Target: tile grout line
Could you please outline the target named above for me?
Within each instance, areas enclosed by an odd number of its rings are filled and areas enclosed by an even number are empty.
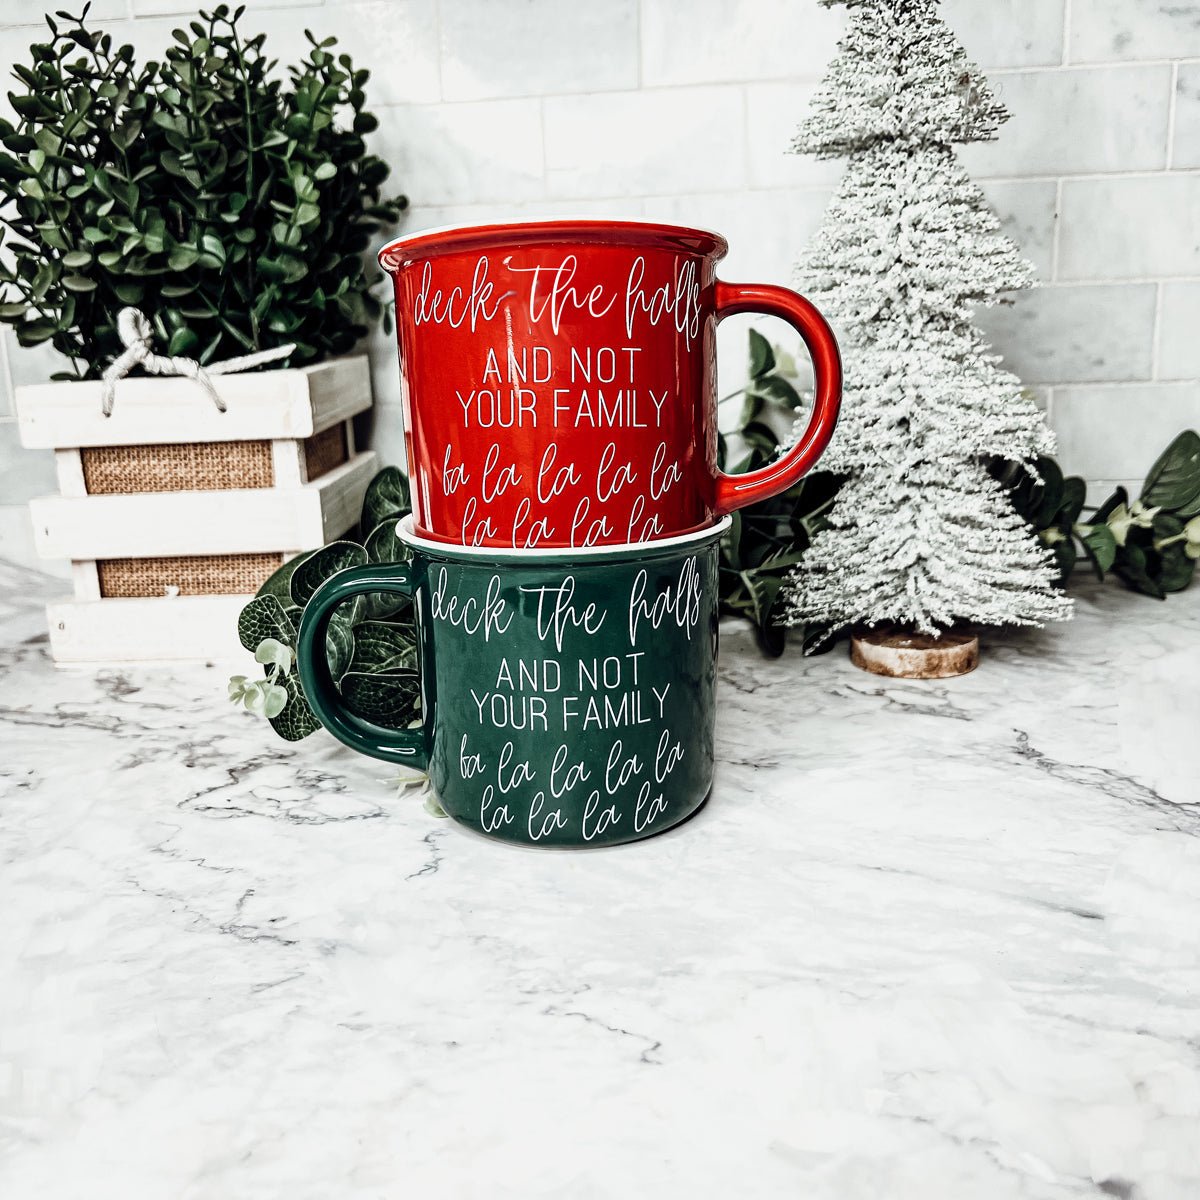
[[[1048,387],[1056,390],[1089,389],[1111,391],[1134,388],[1151,388],[1156,390],[1179,389],[1187,388],[1190,392],[1200,380],[1194,376],[1175,379],[1153,379],[1070,381],[1030,381],[1027,386],[1036,387]]]
[[[1160,168],[1119,171],[1078,172],[1065,175],[1055,175],[1044,173],[1031,173],[1027,175],[1003,175],[989,176],[976,173],[971,176],[983,185],[989,183],[1035,183],[1063,179],[1085,182],[1104,182],[1116,180],[1137,179],[1185,178],[1200,175],[1200,167],[1166,169]]]
[[[1176,120],[1179,66],[1177,61],[1173,66],[1170,87],[1168,114],[1166,154],[1165,158],[1166,170],[1170,171],[1173,166],[1173,148]]]
[[[644,42],[643,38],[644,22],[643,0],[635,0],[636,6],[636,87],[639,92],[644,89]]]
[[[740,91],[743,143],[742,157],[745,185],[747,192],[754,187],[754,175],[751,148],[751,131],[749,110],[750,104],[746,86],[742,85]]]
[[[1064,179],[1060,176],[1056,182],[1056,193],[1052,237],[1050,283],[1059,283],[1059,260],[1062,220],[1062,212]]]
[[[547,142],[546,97],[542,96],[539,101],[539,129],[541,149],[542,169],[542,202],[550,201],[551,197],[549,185],[549,172]]]
[[[4,385],[7,397],[9,411],[6,415],[16,419],[15,385],[13,380],[8,343],[7,329],[0,329],[0,372],[3,376]]]
[[[1177,59],[1169,58],[1099,61],[1094,62],[1031,64],[982,68],[989,77],[1024,74],[1081,73],[1085,71],[1124,70],[1165,67],[1181,63],[1189,65],[1200,62],[1200,58],[1182,57]],[[678,84],[661,86],[694,86]]]
[[[984,187],[990,184],[1030,184],[1066,181],[1089,183],[1139,179],[1182,179],[1200,177],[1200,167],[1165,169],[1161,168],[1120,172],[1082,172],[1065,175],[1038,173],[1023,175],[1009,174],[990,176],[973,173],[971,177]],[[840,180],[836,179],[826,182],[815,182],[784,184],[765,183],[753,185],[751,190],[762,192],[810,192],[835,190]],[[727,195],[740,194],[746,188],[714,188],[698,193],[708,195]],[[379,105],[378,109],[407,107],[402,105]],[[638,195],[658,195],[671,193],[638,193]],[[557,98],[548,95],[543,100]],[[491,103],[470,101],[461,103]],[[622,191],[621,196],[630,194]],[[431,105],[418,107],[439,107]]]
[[[1072,11],[1072,0],[1064,0],[1063,19],[1063,45],[1060,66],[1070,66],[1069,46]]]
[[[444,87],[443,70],[442,18],[441,9],[441,0],[434,0],[434,25],[435,43],[437,51],[437,81],[439,104],[446,104]]]
[[[1151,343],[1151,381],[1160,381],[1160,370],[1159,366],[1162,317],[1164,302],[1164,282],[1160,280],[1156,288],[1155,309]]]

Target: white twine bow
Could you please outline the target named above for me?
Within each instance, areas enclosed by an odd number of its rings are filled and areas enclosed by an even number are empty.
[[[295,344],[289,344],[222,361],[203,367],[194,360],[179,356],[162,356],[154,353],[152,347],[153,328],[147,317],[138,309],[126,306],[118,315],[118,333],[126,349],[103,374],[102,403],[104,417],[112,416],[116,383],[128,374],[133,365],[140,363],[146,371],[152,374],[185,376],[194,380],[204,388],[219,411],[227,411],[209,376],[236,373],[287,356],[295,349]]]

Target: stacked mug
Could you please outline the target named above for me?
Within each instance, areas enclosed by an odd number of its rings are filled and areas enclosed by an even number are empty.
[[[680,823],[705,801],[713,776],[719,545],[734,510],[785,490],[811,468],[834,432],[842,374],[836,342],[826,322],[807,300],[783,287],[724,283],[714,275],[727,243],[708,231],[652,223],[581,220],[462,227],[423,232],[392,241],[378,255],[394,284],[412,513],[398,525],[408,562],[346,570],[327,581],[306,606],[298,641],[301,682],[315,714],[336,737],[365,754],[425,770],[444,810],[462,824],[491,837],[538,846],[606,845],[640,839]],[[770,313],[794,325],[810,350],[816,395],[807,429],[786,455],[760,470],[732,477],[716,469],[715,331],[718,320],[737,312]],[[372,725],[343,705],[325,655],[326,630],[335,607],[361,593],[396,593],[412,598],[422,690],[422,725],[399,732]]]

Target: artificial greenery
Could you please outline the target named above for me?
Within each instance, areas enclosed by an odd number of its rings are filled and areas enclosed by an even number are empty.
[[[1200,435],[1188,429],[1175,438],[1151,468],[1135,501],[1120,487],[1096,510],[1086,508],[1086,484],[1081,477],[1065,477],[1059,465],[1046,455],[1036,460],[1037,479],[1021,463],[995,460],[990,473],[1008,489],[1015,510],[1054,553],[1064,587],[1082,552],[1100,580],[1113,573],[1134,591],[1159,598],[1190,585],[1200,553]],[[720,581],[721,612],[750,620],[761,650],[777,657],[787,644],[781,605],[777,602],[785,574],[798,562],[822,528],[845,477],[818,470],[778,496],[733,513],[733,524],[722,544]],[[745,447],[741,458],[726,467],[730,438],[720,437],[717,454],[722,468],[736,474],[759,468],[777,457],[781,444],[767,418],[792,419],[801,399],[791,380],[796,374],[794,361],[751,329],[749,347],[749,384],[721,402],[744,397],[742,409],[729,433]],[[807,623],[801,635],[804,650],[829,649],[833,644],[825,627]]]
[[[1008,486],[1016,509],[1038,532],[1040,539],[1054,551],[1064,585],[1082,550],[1101,581],[1110,570],[1134,590],[1160,599],[1191,584],[1200,552],[1200,435],[1188,429],[1177,436],[1151,467],[1137,499],[1130,501],[1126,488],[1120,487],[1085,520],[1081,520],[1087,484],[1079,477],[1065,477],[1055,460],[1043,457],[1037,461],[1038,481],[1012,463],[996,463],[993,474]]]
[[[719,576],[721,613],[749,619],[762,652],[774,658],[783,652],[788,632],[780,621],[782,611],[776,604],[786,573],[799,561],[813,538],[825,526],[824,515],[834,500],[842,477],[817,470],[783,493],[734,512],[730,531],[722,541]],[[743,406],[732,433],[741,444],[742,457],[728,464],[730,440],[718,435],[718,466],[735,475],[758,469],[778,457],[780,442],[767,417],[773,414],[791,420],[802,399],[787,376],[796,376],[795,361],[752,328],[749,332],[749,381],[746,387],[724,398],[722,403],[743,396]],[[823,637],[824,629],[806,626],[801,638],[808,649]]]
[[[367,151],[362,137],[378,125],[364,106],[368,71],[355,69],[348,55],[329,51],[337,39],[310,40],[311,51],[283,80],[274,75],[262,34],[244,39],[237,25],[243,10],[220,6],[175,33],[163,60],[137,64],[134,49],[85,26],[87,14],[46,16],[51,41],[30,46],[32,62],[12,68],[23,90],[8,93],[18,122],[0,121],[0,319],[13,325],[22,346],[48,342],[76,368],[55,378],[96,378],[121,351],[116,315],[128,304],[144,310],[170,354],[193,356],[203,363],[294,342],[297,346],[284,365],[297,365],[349,350],[383,311],[361,257],[381,226],[396,221],[407,200],[381,196],[389,167]]]
[[[264,583],[239,616],[238,638],[264,667],[264,679],[252,682],[242,675],[230,679],[229,698],[268,720],[278,735],[294,742],[312,733],[320,726],[303,693],[294,667],[297,634],[303,609],[321,583],[339,571],[354,566],[402,561],[407,554],[396,534],[397,520],[412,511],[407,480],[395,466],[378,472],[366,490],[359,527],[361,541],[339,540],[289,561]],[[346,707],[358,715],[388,729],[404,729],[419,713],[419,687],[416,666],[416,641],[408,599],[382,593],[360,596],[333,614],[326,646],[330,667]]]
[[[1033,480],[1020,464],[996,462],[992,472],[1010,491],[1016,509],[1056,554],[1064,585],[1082,549],[1101,579],[1110,571],[1136,590],[1159,598],[1189,585],[1200,555],[1200,435],[1186,430],[1161,454],[1133,503],[1122,488],[1083,521],[1085,483],[1077,477],[1065,478],[1052,458],[1038,459],[1039,480]],[[303,694],[294,667],[297,632],[303,609],[320,584],[345,567],[402,561],[407,554],[396,533],[397,520],[412,511],[408,483],[397,467],[378,472],[366,491],[357,540],[340,540],[292,560],[270,577],[241,612],[238,637],[264,668],[264,678],[252,681],[241,674],[230,679],[229,698],[268,720],[281,737],[297,741],[320,727]],[[720,551],[720,608],[724,614],[748,619],[764,654],[782,655],[787,635],[777,602],[784,574],[799,561],[822,525],[844,479],[828,472],[813,472],[786,492],[736,512]],[[390,594],[361,596],[333,618],[326,647],[331,669],[348,709],[386,728],[405,729],[420,715],[416,639],[408,601]],[[757,469],[776,458],[781,444],[768,418],[791,419],[800,403],[793,361],[754,330],[750,332],[750,383],[724,400],[744,398],[739,418],[718,443],[719,465],[735,474]],[[833,643],[824,627],[809,625],[802,632],[804,650],[829,649]],[[740,443],[740,457],[727,465],[733,444]]]

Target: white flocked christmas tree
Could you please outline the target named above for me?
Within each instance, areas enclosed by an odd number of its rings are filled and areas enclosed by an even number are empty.
[[[821,466],[848,476],[821,532],[786,585],[784,600],[788,622],[828,625],[898,625],[934,635],[956,623],[1037,624],[1070,616],[1070,603],[1053,585],[1056,571],[1050,556],[986,469],[990,456],[1029,463],[1052,448],[1052,435],[1016,376],[1002,369],[971,317],[976,306],[996,303],[1005,291],[1031,286],[1032,270],[1005,236],[981,192],[957,162],[952,144],[989,140],[1008,115],[937,12],[937,0],[820,0],[849,8],[846,34],[791,148],[823,158],[848,157],[849,165],[818,232],[799,262],[800,288],[828,315],[840,334],[847,378],[840,424]]]

